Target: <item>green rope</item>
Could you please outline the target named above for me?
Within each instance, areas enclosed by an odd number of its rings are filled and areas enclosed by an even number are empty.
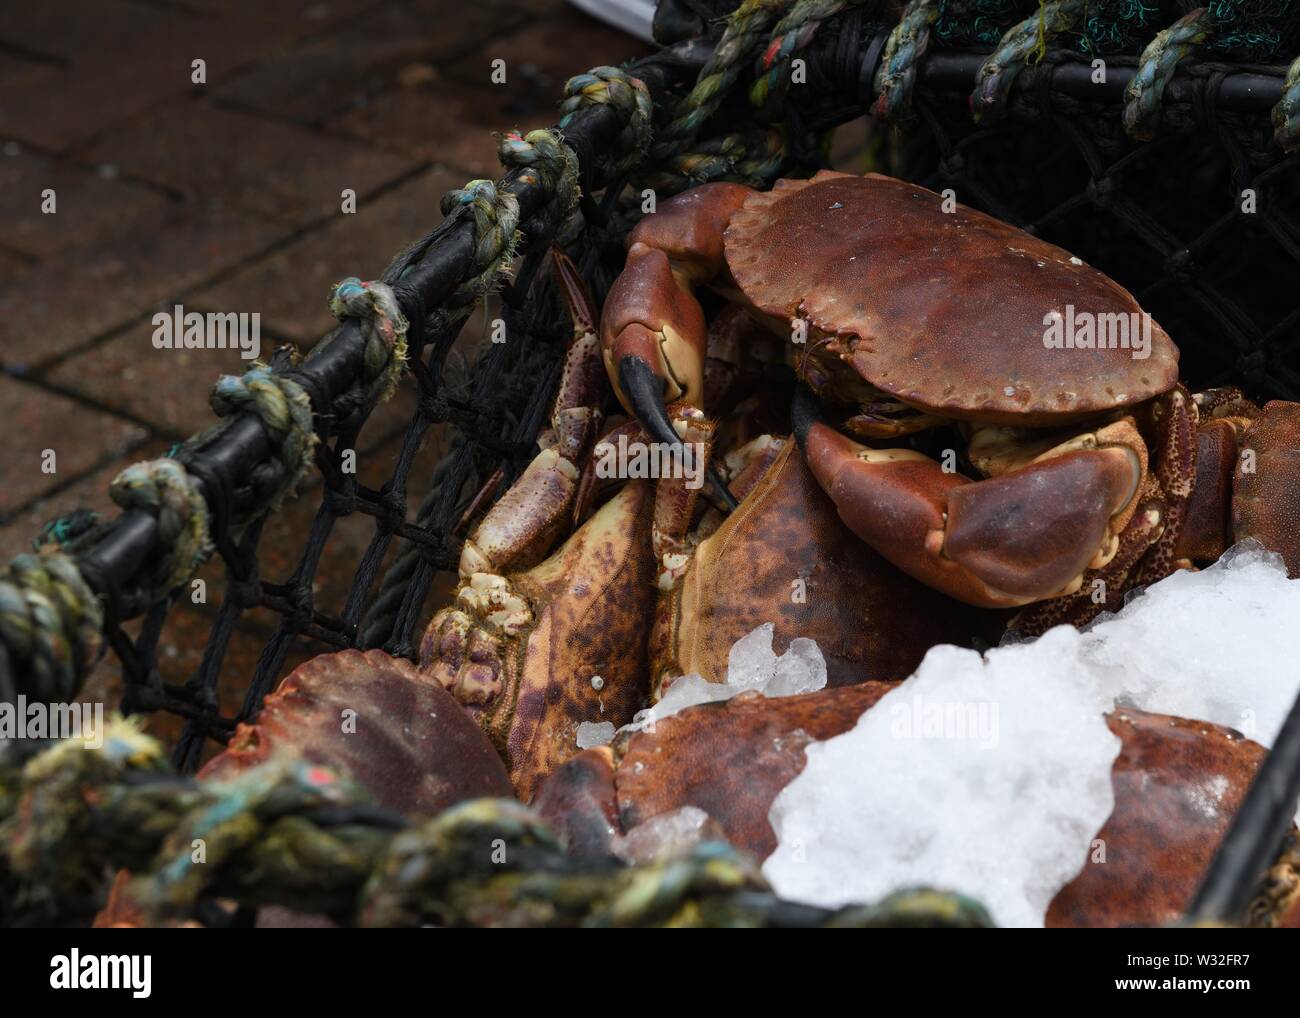
[[[329,301],[330,310],[339,320],[354,319],[360,323],[365,341],[363,355],[364,377],[370,384],[369,401],[379,402],[388,399],[406,367],[408,323],[391,287],[380,281],[363,281],[356,277],[349,277],[332,286]]]
[[[1215,20],[1207,8],[1200,8],[1182,17],[1169,28],[1161,31],[1143,51],[1137,72],[1127,88],[1123,121],[1124,129],[1137,140],[1149,140],[1155,136],[1159,126],[1161,101],[1165,89],[1180,63],[1192,55],[1210,39],[1215,29]]]
[[[139,509],[154,515],[163,552],[159,561],[146,575],[142,583],[142,592],[148,604],[158,602],[190,579],[212,552],[212,544],[209,535],[209,512],[196,480],[190,477],[183,463],[170,457],[135,464],[120,472],[110,485],[110,497],[123,510]]]
[[[874,83],[877,99],[872,111],[876,117],[896,122],[909,112],[919,64],[927,51],[931,30],[940,15],[941,0],[910,0],[898,24],[889,35]]]
[[[1275,141],[1284,151],[1292,152],[1300,149],[1300,57],[1290,64],[1284,83],[1282,95],[1272,112],[1272,119],[1275,129]]]
[[[27,677],[23,691],[35,700],[45,702],[64,702],[74,698],[83,680],[102,651],[103,612],[99,600],[83,578],[74,559],[51,545],[38,552],[16,556],[0,580],[0,639],[13,674]],[[19,690],[0,688],[0,702],[14,703]],[[0,687],[6,684],[0,668]]]
[[[1087,0],[1055,0],[1049,3],[1041,3],[1039,11],[1011,28],[1005,35],[995,51],[980,68],[971,100],[972,112],[975,120],[1001,112],[1015,79],[1036,53],[1040,60],[1048,41],[1066,32],[1076,30],[1082,23],[1087,7]]]
[[[285,466],[285,477],[270,501],[270,509],[277,510],[284,500],[295,493],[298,485],[311,470],[313,452],[318,440],[314,430],[312,406],[307,392],[292,380],[271,370],[267,365],[259,362],[241,376],[221,375],[210,397],[210,403],[217,416],[225,418],[244,411],[255,414],[270,434],[278,450],[278,457]]]
[[[102,745],[95,749],[85,740],[67,739],[24,762],[14,746],[0,744],[0,798],[13,812],[0,817],[0,856],[22,880],[24,893],[32,900],[56,902],[98,893],[115,858],[149,859],[165,833],[171,830],[202,793],[180,781],[125,787],[125,781],[169,774],[161,744],[141,732],[135,722],[112,718],[102,727]]]
[[[560,108],[561,116],[559,127],[562,132],[581,110],[594,105],[610,105],[619,111],[626,124],[608,152],[596,157],[607,159],[606,178],[613,181],[635,168],[646,158],[652,139],[653,104],[648,90],[643,82],[617,67],[601,66],[567,80]]]
[[[324,768],[275,758],[228,781],[195,781],[170,775],[159,745],[126,720],[111,718],[99,746],[85,739],[62,742],[22,763],[0,745],[0,856],[26,900],[68,905],[87,894],[101,894],[117,868],[134,873],[127,895],[151,921],[190,914],[201,897],[231,898],[245,907],[275,904],[372,926],[735,926],[990,926],[988,913],[967,898],[921,889],[896,894],[876,905],[830,911],[791,905],[773,896],[753,861],[723,842],[701,843],[683,857],[629,868],[612,857],[594,864],[569,856],[557,835],[531,810],[512,800],[474,799],[414,825],[368,806],[361,789]]]
[[[717,111],[723,100],[736,85],[751,62],[766,33],[781,13],[789,7],[791,0],[745,0],[730,14],[722,39],[702,69],[691,92],[680,101],[671,120],[660,129],[651,155],[656,159],[669,158],[686,150],[705,124]]]
[[[784,15],[774,29],[768,46],[758,61],[758,76],[750,90],[751,103],[766,113],[769,119],[776,119],[792,83],[791,64],[797,53],[803,50],[815,36],[822,23],[849,8],[865,5],[870,0],[797,0],[792,10]]]
[[[464,216],[472,219],[475,237],[474,255],[470,272],[444,304],[455,312],[456,317],[467,316],[482,296],[495,286],[512,262],[520,237],[518,228],[520,216],[518,200],[509,190],[500,187],[493,181],[480,179],[468,182],[465,187],[447,192],[442,199],[441,208],[448,221]]]
[[[523,171],[524,179],[541,187],[549,199],[528,224],[529,238],[534,250],[546,247],[568,219],[577,205],[580,195],[578,158],[557,131],[549,129],[531,131],[526,135],[511,133],[500,136],[498,150],[499,161],[509,169]]]

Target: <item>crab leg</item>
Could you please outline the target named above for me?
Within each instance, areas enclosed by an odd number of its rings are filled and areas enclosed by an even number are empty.
[[[570,259],[557,249],[552,252],[554,273],[574,323],[574,338],[566,355],[548,429],[538,439],[541,450],[508,492],[494,505],[464,544],[458,570],[464,579],[476,573],[499,573],[508,567],[523,568],[542,559],[566,527],[578,490],[581,467],[603,424],[602,404],[608,391],[595,324],[593,299]]]
[[[881,555],[918,580],[957,599],[980,607],[1010,607],[1077,591],[1085,571],[1105,565],[1118,551],[1118,534],[1126,527],[1146,470],[1146,447],[1131,421],[1123,420],[1077,439],[1001,476],[979,481],[944,471],[938,463],[918,452],[904,449],[875,450],[858,444],[817,419],[816,398],[801,385],[794,412],[795,434],[819,483],[831,497],[843,522]]]

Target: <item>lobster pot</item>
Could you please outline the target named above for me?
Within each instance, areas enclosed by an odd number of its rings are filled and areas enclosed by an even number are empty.
[[[442,198],[443,221],[428,223],[388,267],[340,265],[329,303],[340,324],[300,359],[284,349],[240,377],[222,376],[211,396],[216,423],[113,481],[114,518],[75,511],[57,519],[0,578],[0,703],[100,700],[149,719],[181,778],[191,775],[261,711],[267,696],[294,667],[317,654],[356,649],[416,660],[425,624],[454,596],[465,535],[537,455],[574,329],[549,255],[562,249],[599,306],[625,260],[628,233],[665,198],[706,182],[735,181],[760,189],[827,168],[888,174],[918,183],[1054,242],[1126,286],[1182,350],[1182,378],[1192,390],[1239,385],[1253,401],[1300,398],[1300,0],[1195,4],[1180,0],[660,0],[653,28],[661,49],[624,67],[598,66],[567,81],[554,124],[503,136],[500,179],[471,181]],[[1230,890],[1197,914],[1238,915],[1289,826],[1300,776],[1300,705],[1265,766],[1290,777],[1244,806],[1242,830],[1208,886]],[[795,386],[784,365],[766,365],[782,421]],[[398,451],[358,474],[355,454],[382,437]],[[18,773],[31,746],[0,745],[0,778]],[[469,321],[491,324],[482,343],[460,336]],[[391,817],[348,814],[346,819],[383,827]],[[0,925],[20,913],[0,894]],[[136,734],[112,749],[129,764]],[[796,926],[810,918],[799,909],[777,918]],[[194,583],[203,582],[207,600],[195,610]],[[178,662],[172,648],[203,646]],[[502,821],[531,831],[512,811]],[[545,865],[567,873],[559,853]]]

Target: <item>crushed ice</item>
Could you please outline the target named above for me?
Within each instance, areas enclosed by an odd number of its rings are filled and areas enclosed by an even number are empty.
[[[651,728],[655,723],[692,706],[731,699],[744,692],[758,692],[769,697],[782,697],[817,691],[825,687],[827,678],[825,660],[814,640],[802,637],[793,639],[785,652],[777,656],[773,648],[774,624],[764,623],[736,642],[729,651],[727,680],[722,683],[710,682],[697,674],[684,675],[673,681],[667,692],[657,704],[640,712],[624,730],[637,731]],[[577,727],[578,746],[584,749],[607,744],[617,733],[612,724],[584,722]]]
[[[1063,626],[1031,642],[996,649],[983,656],[948,645],[932,649],[914,675],[884,697],[845,735],[807,747],[807,768],[777,798],[770,814],[779,842],[763,873],[782,896],[829,906],[876,899],[903,886],[925,884],[966,892],[982,901],[1003,926],[1041,926],[1051,898],[1079,872],[1093,839],[1113,808],[1110,771],[1120,745],[1101,717],[1115,702],[1230,726],[1269,747],[1300,687],[1294,663],[1300,656],[1300,582],[1288,580],[1281,559],[1257,547],[1243,544],[1204,572],[1177,572],[1081,633]],[[1217,809],[1216,790],[1206,787],[1200,809]]]

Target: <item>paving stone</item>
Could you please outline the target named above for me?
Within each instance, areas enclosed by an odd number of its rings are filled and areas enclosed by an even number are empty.
[[[608,28],[574,10],[564,8],[551,17],[531,24],[517,32],[494,37],[480,48],[442,67],[428,67],[425,76],[409,75],[405,84],[376,98],[340,119],[340,129],[380,144],[462,170],[473,176],[499,177],[503,171],[497,159],[495,133],[546,126],[558,119],[557,106],[565,81],[590,63],[619,63],[650,51],[647,46],[628,36]],[[495,85],[491,79],[493,59],[506,60],[506,82]],[[573,53],[583,54],[575,64]]]
[[[0,8],[0,41],[28,50],[53,56],[70,63],[87,58],[94,58],[107,51],[130,52],[140,35],[156,33],[160,29],[182,30],[186,17],[180,12],[118,0],[99,0],[91,5],[79,0],[41,0],[37,3],[12,3]]]
[[[112,134],[84,156],[93,163],[115,165],[125,172],[171,187],[182,194],[224,200],[292,226],[340,212],[341,190],[351,188],[361,197],[401,176],[415,165],[411,158],[374,151],[372,146],[338,139],[238,111],[217,108],[205,100],[183,100],[142,116],[129,128]]]
[[[457,58],[493,33],[520,21],[524,14],[463,4],[451,12],[441,0],[427,0],[380,9],[364,18],[364,45],[358,45],[357,27],[349,23],[263,63],[215,90],[218,98],[303,123],[319,124],[363,103],[368,97],[389,88],[401,69],[420,62],[436,66]]]
[[[30,257],[16,252],[0,248],[0,278],[6,286],[14,283],[19,276],[26,273],[34,264]]]
[[[123,235],[152,229],[171,205],[166,196],[150,188],[119,179],[107,179],[92,167],[46,157],[17,147],[10,153],[0,152],[0,221],[6,224],[3,243],[29,255],[46,259],[66,250],[91,247],[104,242],[119,242]],[[55,213],[45,213],[42,209],[45,189],[54,189]]]
[[[211,308],[243,309],[261,312],[263,327],[310,347],[337,324],[326,304],[332,283],[351,275],[375,279],[393,256],[442,220],[438,204],[444,192],[463,183],[460,175],[435,170],[417,176],[376,199],[359,202],[356,214],[341,215],[325,229],[310,233],[280,251],[245,266],[234,275],[195,294],[191,302]]]
[[[548,124],[556,120],[553,98],[544,103],[530,92],[521,102],[516,94],[486,85],[471,85],[458,81],[448,81],[440,77],[437,81],[416,87],[397,89],[378,97],[366,107],[348,113],[337,124],[339,129],[384,147],[453,168],[459,177],[497,179],[504,173],[497,157],[497,142],[492,133],[513,130],[525,124]]]
[[[18,87],[35,71],[46,70],[58,65],[57,58],[45,57],[35,53],[22,53],[0,50],[0,90],[12,84]]]
[[[48,375],[49,382],[61,389],[86,397],[103,406],[149,423],[166,435],[183,438],[217,421],[208,403],[209,395],[220,374],[241,374],[252,365],[238,350],[201,349],[197,350],[155,349],[151,343],[155,327],[150,319],[138,321],[120,335],[83,352],[57,366]],[[269,356],[275,346],[268,340],[263,347],[263,356]]]
[[[319,32],[322,28],[359,14],[374,5],[374,0],[181,0],[185,5],[192,8],[220,14],[237,16],[242,19],[299,25],[305,32]]]
[[[0,446],[0,515],[6,515],[59,486],[140,444],[147,432],[136,425],[22,381],[0,375],[0,406],[4,407],[6,435]],[[46,449],[55,451],[55,474],[42,473],[42,456]]]
[[[4,567],[14,556],[31,550],[33,541],[46,524],[77,509],[88,509],[110,519],[120,512],[109,496],[109,485],[119,472],[130,464],[163,456],[171,443],[150,438],[126,454],[117,457],[105,465],[86,474],[66,488],[29,505],[8,519],[0,528],[0,568]]]
[[[68,252],[28,272],[0,292],[0,318],[7,326],[0,334],[0,359],[9,368],[37,366],[139,316],[170,304],[170,299],[270,245],[282,228],[250,216],[214,206],[168,203],[153,217],[143,216],[131,228],[88,248]]]
[[[235,69],[280,51],[299,30],[261,27],[254,33],[239,19],[191,13],[161,16],[153,26],[136,34],[120,47],[100,48],[64,67],[46,67],[0,84],[0,135],[17,138],[47,149],[65,151],[87,143],[126,118],[185,94],[207,94]],[[206,61],[207,84],[193,84],[191,62],[198,57]]]

